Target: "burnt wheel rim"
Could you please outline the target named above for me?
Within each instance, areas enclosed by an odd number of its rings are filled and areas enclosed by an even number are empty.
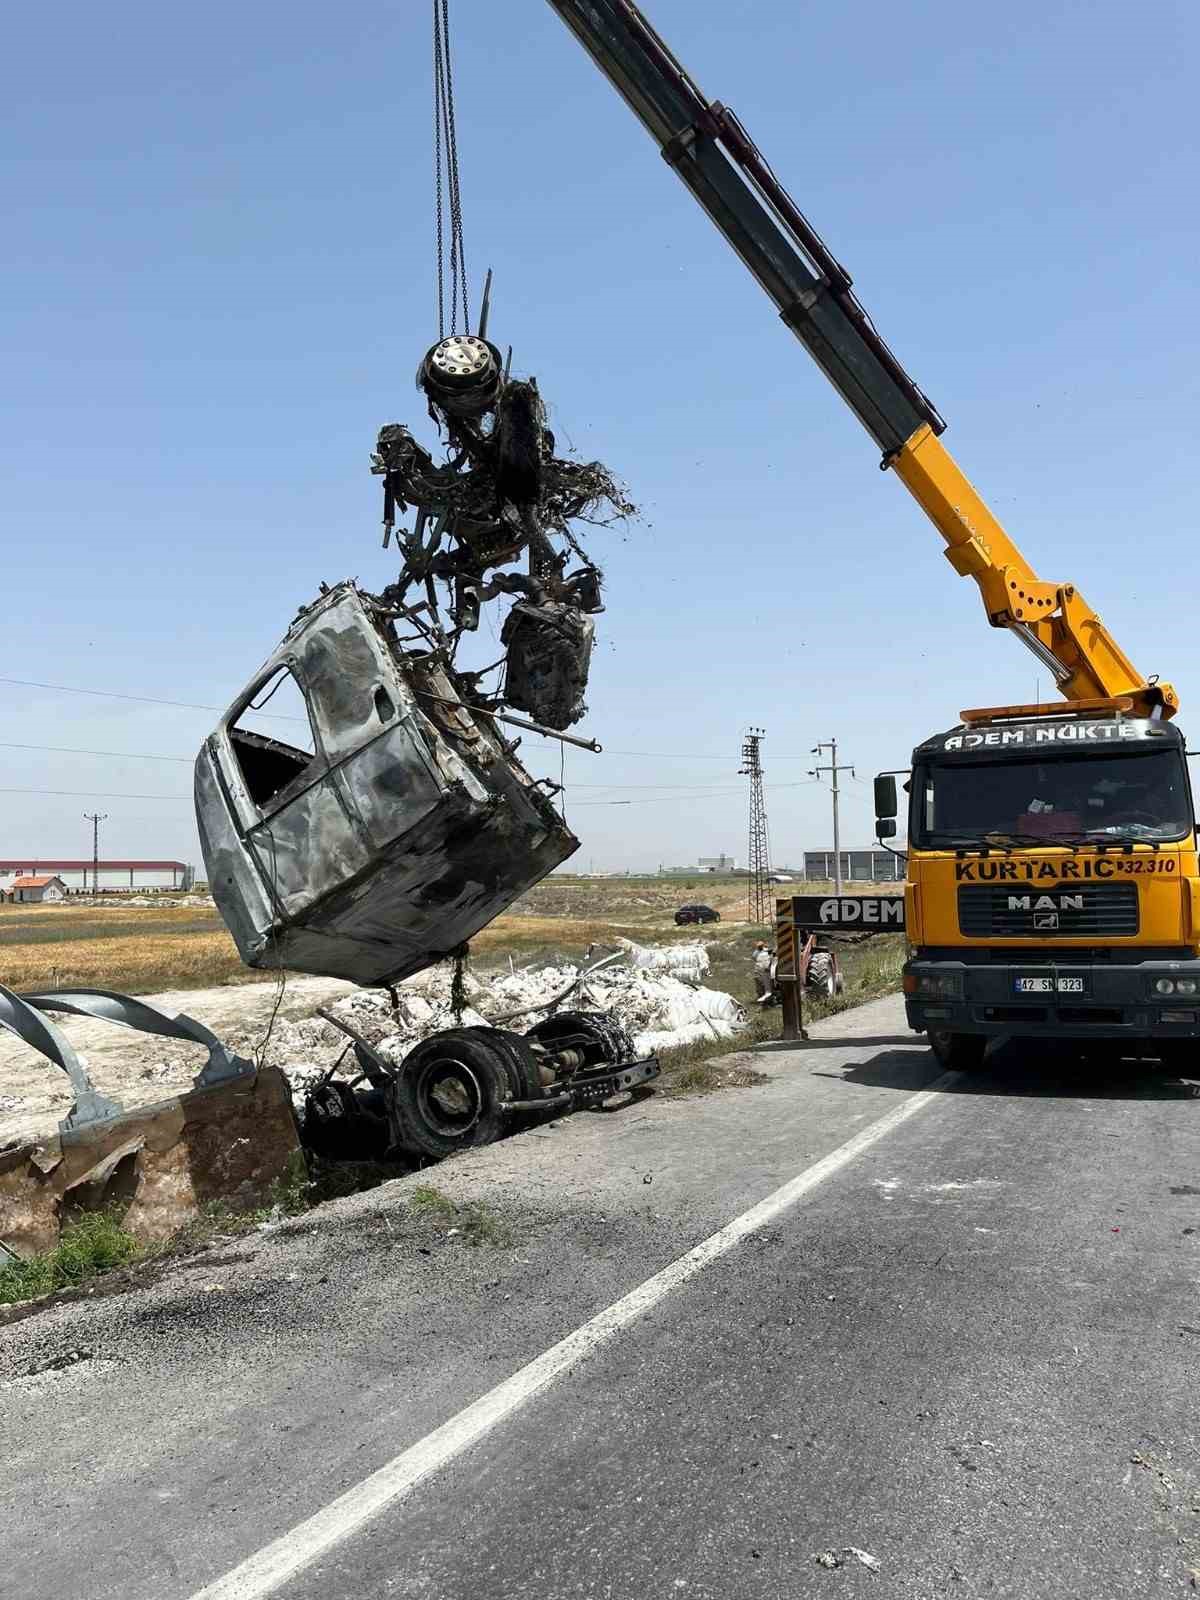
[[[442,1137],[452,1139],[464,1137],[478,1123],[484,1109],[485,1099],[483,1089],[473,1070],[463,1062],[448,1056],[435,1058],[422,1066],[414,1089],[417,1110],[424,1124]]]

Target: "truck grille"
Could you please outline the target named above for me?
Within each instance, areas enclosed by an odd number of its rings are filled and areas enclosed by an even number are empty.
[[[997,936],[1046,939],[1136,936],[1139,928],[1139,910],[1136,884],[1092,883],[1069,888],[1060,885],[1050,890],[1037,890],[1014,884],[958,886],[959,931],[966,937]]]

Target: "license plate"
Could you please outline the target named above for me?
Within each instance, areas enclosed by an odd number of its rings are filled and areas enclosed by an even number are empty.
[[[1049,994],[1055,992],[1069,994],[1086,994],[1086,980],[1080,976],[1070,977],[1030,976],[1014,978],[1015,992],[1019,994]]]

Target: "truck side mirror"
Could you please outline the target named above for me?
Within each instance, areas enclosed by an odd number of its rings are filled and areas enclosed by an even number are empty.
[[[877,819],[894,819],[898,813],[897,791],[895,777],[890,775],[878,775],[874,781],[874,793],[875,811]],[[890,833],[896,832],[893,827]]]
[[[895,837],[897,832],[897,825],[895,819],[877,818],[876,823],[876,835],[879,840],[889,839]]]

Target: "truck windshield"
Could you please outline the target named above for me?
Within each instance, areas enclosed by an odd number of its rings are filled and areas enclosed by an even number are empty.
[[[1010,758],[923,764],[914,773],[911,837],[915,845],[934,849],[984,843],[1032,845],[1047,843],[1161,842],[1184,838],[1193,826],[1190,794],[1181,752],[1175,748],[1142,753],[1023,759]]]

